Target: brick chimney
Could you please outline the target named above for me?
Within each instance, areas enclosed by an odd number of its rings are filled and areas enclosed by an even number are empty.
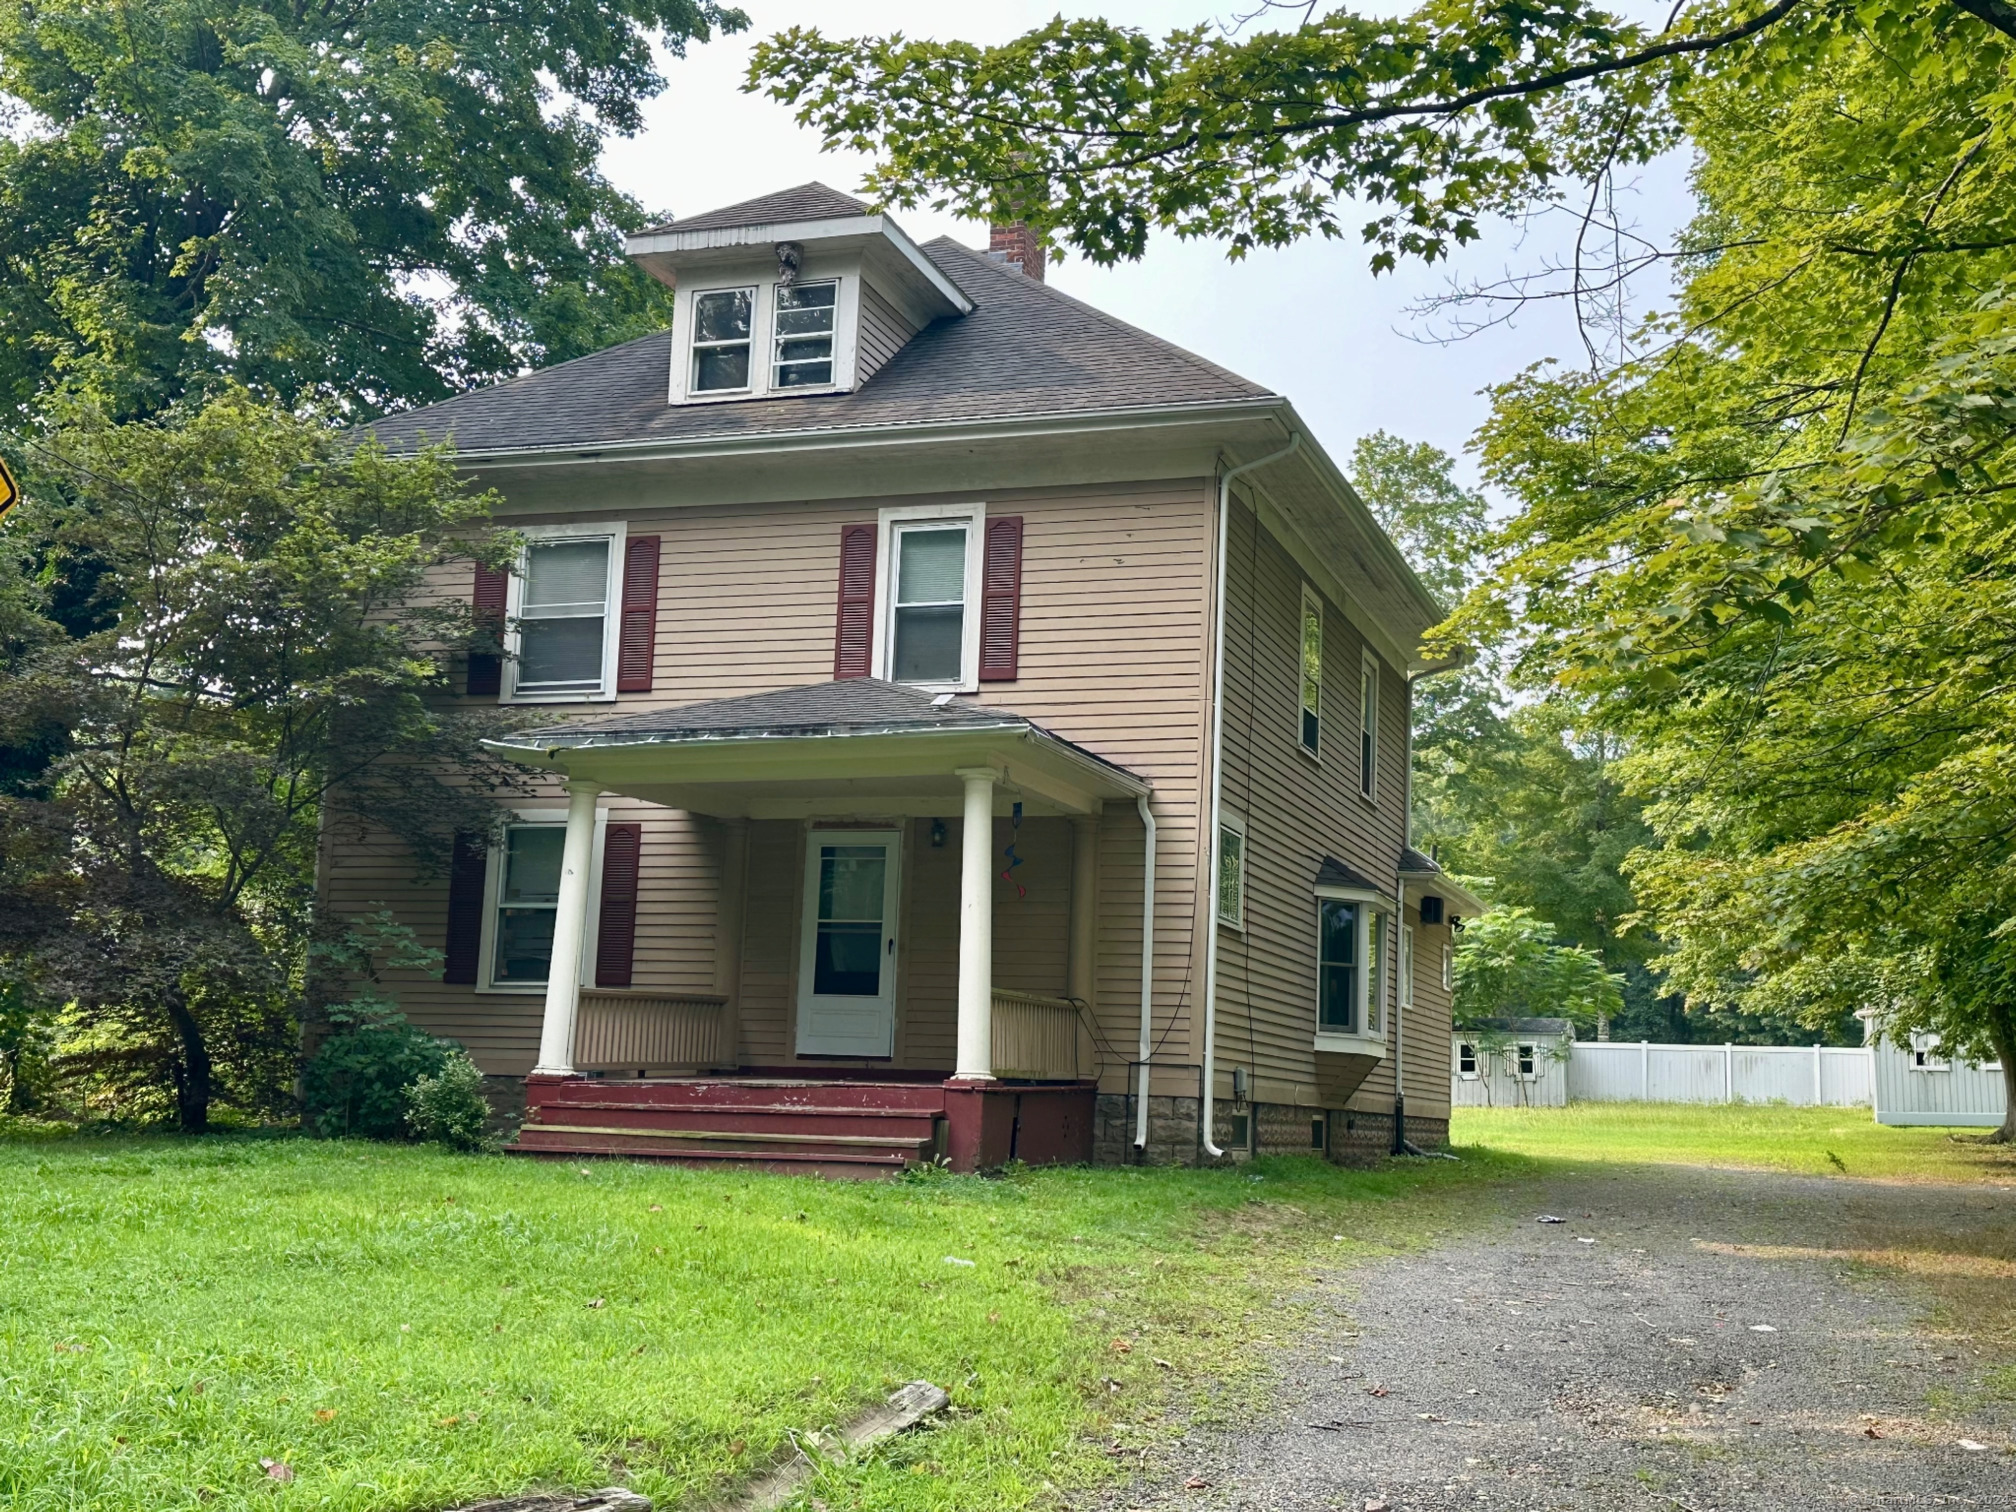
[[[990,252],[1002,256],[1010,263],[1019,266],[1026,275],[1040,282],[1044,277],[1045,253],[1040,241],[1026,222],[1005,223],[990,226]]]

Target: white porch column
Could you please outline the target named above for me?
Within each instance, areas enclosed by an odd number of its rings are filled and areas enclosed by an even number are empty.
[[[587,918],[597,803],[601,791],[595,783],[572,778],[567,782],[568,806],[549,978],[546,991],[539,1058],[533,1075],[565,1076],[574,1074],[574,1042]]]
[[[957,770],[964,784],[962,835],[956,1078],[993,1080],[991,1067],[992,833],[994,790],[1000,774],[990,767]]]

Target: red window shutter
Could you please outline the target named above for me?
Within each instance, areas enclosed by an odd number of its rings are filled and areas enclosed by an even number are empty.
[[[1019,604],[1021,585],[1023,517],[1010,516],[987,519],[985,530],[985,549],[982,579],[979,679],[983,681],[1012,681],[1018,676]]]
[[[839,597],[836,630],[834,678],[841,679],[869,676],[872,668],[873,617],[878,528],[873,523],[843,526],[840,553]]]
[[[617,686],[618,692],[648,692],[652,690],[660,552],[660,538],[656,536],[631,537],[626,544],[620,617]]]
[[[476,568],[473,601],[474,618],[479,631],[501,647],[505,624],[509,576],[507,572],[491,569],[479,563]],[[493,651],[472,651],[468,658],[466,692],[469,696],[496,697],[501,693],[501,655]]]
[[[638,823],[608,823],[605,829],[597,945],[595,982],[598,987],[628,987],[632,984],[642,826]]]
[[[483,923],[483,909],[487,875],[487,850],[481,837],[464,833],[456,835],[450,864],[448,908],[443,979],[448,984],[473,985],[477,982]]]

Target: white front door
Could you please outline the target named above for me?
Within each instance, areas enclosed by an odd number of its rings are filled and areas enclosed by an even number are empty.
[[[894,985],[900,832],[812,830],[808,835],[802,926],[797,1051],[803,1055],[886,1057],[893,1054]]]

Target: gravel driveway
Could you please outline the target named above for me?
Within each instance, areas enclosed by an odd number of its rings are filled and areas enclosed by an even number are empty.
[[[1856,1262],[1846,1251],[1896,1248],[1946,1257],[1928,1263],[1967,1278],[1958,1285],[2016,1287],[2016,1192],[1674,1168],[1563,1175],[1491,1197],[1463,1236],[1425,1253],[1349,1271],[1317,1300],[1329,1323],[1282,1362],[1277,1402],[1256,1424],[1171,1445],[1116,1505],[1286,1509],[1578,1509],[1720,1512],[1837,1508],[2016,1507],[2016,1402],[1981,1391],[1994,1360],[1928,1318],[1932,1297],[1897,1268]]]

